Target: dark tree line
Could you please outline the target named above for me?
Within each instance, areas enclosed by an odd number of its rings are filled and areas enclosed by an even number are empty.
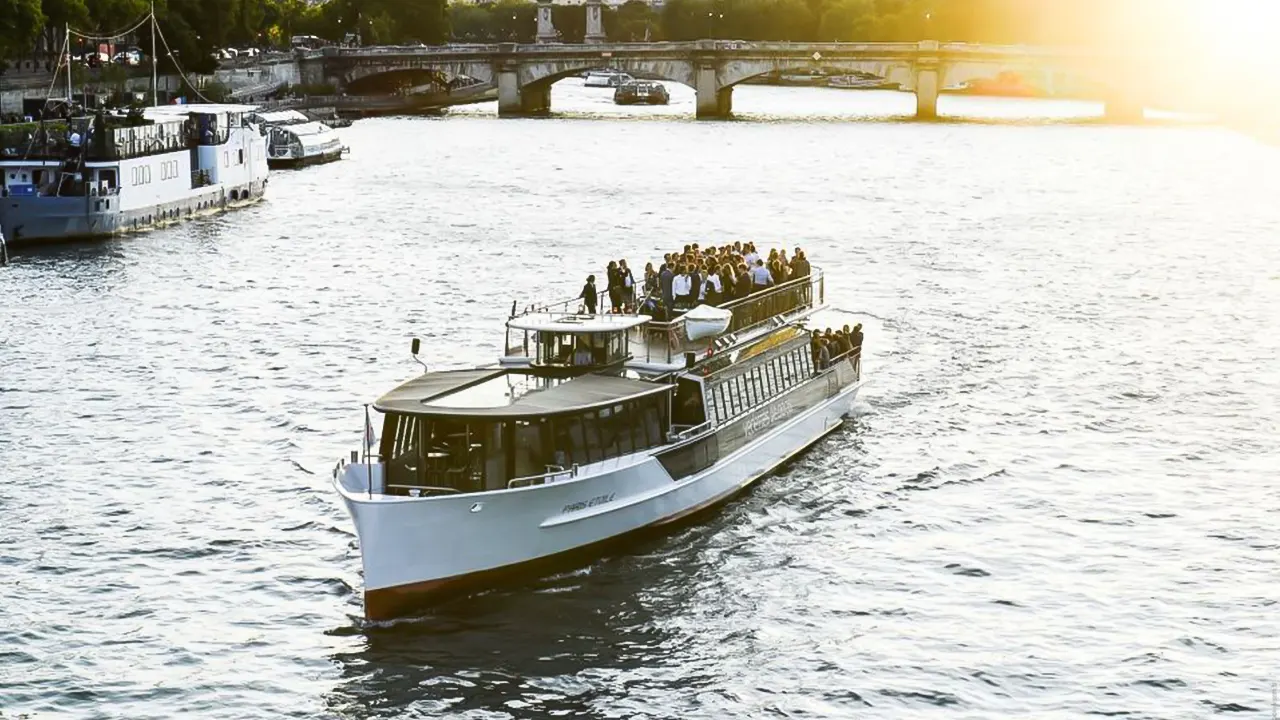
[[[667,0],[660,15],[640,0],[633,0],[616,8],[605,8],[605,33],[614,41],[685,40],[704,38],[807,41],[912,41],[924,39],[989,43],[1075,45],[1194,44],[1198,38],[1190,10],[1212,0]],[[363,44],[532,41],[536,31],[535,4],[527,0],[504,0],[476,5],[447,4],[447,0],[162,0],[156,0],[156,15],[169,46],[178,51],[186,70],[205,71],[212,65],[211,52],[219,47],[287,47],[292,35],[315,35],[335,43],[358,34]],[[148,13],[148,0],[0,0],[0,58],[28,54],[40,42],[47,49],[60,49],[63,25],[104,34],[125,28]],[[580,42],[586,29],[583,6],[554,6],[554,21],[564,42]],[[148,53],[148,33],[139,34],[137,44]]]

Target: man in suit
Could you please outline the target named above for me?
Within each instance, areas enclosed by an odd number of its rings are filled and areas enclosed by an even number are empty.
[[[674,307],[673,283],[674,277],[674,273],[669,263],[664,263],[661,268],[659,275],[659,284],[663,302],[663,308],[667,319],[671,318]]]

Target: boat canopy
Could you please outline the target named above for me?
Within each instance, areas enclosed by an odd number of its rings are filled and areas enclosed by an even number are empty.
[[[289,109],[275,111],[254,113],[253,118],[260,122],[279,125],[309,122],[310,119],[304,114],[296,110]]]
[[[396,388],[377,400],[373,407],[385,413],[475,418],[534,418],[582,412],[596,407],[609,406],[648,396],[671,391],[674,386],[614,376],[593,374],[563,379],[540,378],[494,369],[429,372]],[[512,387],[512,378],[519,378],[521,383],[538,383],[538,387],[521,391]]]
[[[205,103],[205,104],[194,103],[192,104],[162,105],[144,108],[143,112],[145,118],[157,121],[175,118],[185,118],[191,114],[200,114],[247,113],[255,109],[254,105]]]
[[[528,331],[573,334],[623,332],[645,324],[651,320],[651,316],[630,314],[584,315],[556,313],[531,313],[512,318],[508,323],[508,328]]]

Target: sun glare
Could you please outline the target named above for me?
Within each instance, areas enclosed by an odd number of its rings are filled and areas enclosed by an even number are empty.
[[[1257,60],[1275,61],[1278,55],[1275,36],[1280,24],[1280,0],[1216,0],[1202,3],[1196,9],[1193,26],[1204,33],[1211,52],[1228,56]]]

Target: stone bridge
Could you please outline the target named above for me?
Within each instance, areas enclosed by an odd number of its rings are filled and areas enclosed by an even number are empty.
[[[1013,72],[1051,91],[1067,88],[1106,101],[1108,117],[1119,119],[1141,118],[1143,108],[1150,104],[1160,65],[1157,58],[1106,56],[1081,50],[1019,46],[992,46],[926,41],[915,43],[805,43],[706,40],[689,42],[604,44],[517,44],[398,47],[326,48],[298,56],[299,72],[304,83],[330,83],[345,91],[371,78],[402,73],[408,85],[419,85],[425,73],[442,85],[469,84],[468,92],[497,89],[500,117],[533,115],[549,113],[551,84],[591,68],[610,67],[640,76],[657,77],[691,86],[695,91],[697,118],[723,118],[731,115],[733,87],[746,80],[772,72],[802,72],[819,69],[831,73],[869,73],[897,83],[916,94],[917,118],[936,118],[938,94],[944,88]]]

